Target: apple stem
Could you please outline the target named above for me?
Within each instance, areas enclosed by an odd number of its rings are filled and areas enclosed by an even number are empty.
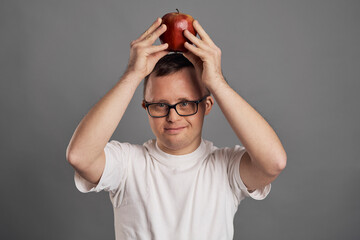
[[[176,9],[178,13],[180,12],[178,11],[180,10]]]

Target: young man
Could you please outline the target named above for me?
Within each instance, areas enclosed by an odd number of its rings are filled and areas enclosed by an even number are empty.
[[[130,59],[126,72],[115,86],[95,105],[79,124],[67,148],[67,159],[76,171],[75,180],[77,188],[83,192],[108,190],[114,209],[116,239],[233,239],[233,219],[241,200],[248,196],[259,200],[265,198],[270,190],[270,184],[286,166],[286,154],[280,141],[271,127],[257,112],[226,83],[221,71],[221,52],[196,20],[193,24],[200,37],[196,37],[186,30],[184,34],[194,45],[186,43],[187,52],[183,54],[167,54],[167,44],[153,45],[156,40],[166,29],[159,18],[140,37],[131,43]],[[150,125],[156,138],[141,145],[136,145],[109,140],[119,123],[136,89],[145,77],[143,106],[147,111]],[[201,137],[204,116],[210,113],[214,101],[214,97],[243,146],[219,149]]]

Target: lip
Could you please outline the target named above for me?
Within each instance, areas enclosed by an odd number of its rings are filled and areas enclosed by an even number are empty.
[[[175,134],[179,133],[185,129],[187,127],[167,127],[169,128],[164,128],[164,131],[169,134]]]

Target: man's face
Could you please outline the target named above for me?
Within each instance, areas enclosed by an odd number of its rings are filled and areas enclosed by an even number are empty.
[[[179,116],[174,109],[170,109],[169,115],[161,118],[154,118],[148,115],[150,125],[154,134],[156,137],[159,148],[168,153],[177,155],[190,153],[198,147],[201,141],[201,136],[204,117],[209,113],[213,104],[213,100],[211,96],[199,103],[198,111],[195,115],[189,116]],[[195,71],[193,68],[187,67],[176,72],[166,76],[162,76],[158,77],[151,74],[149,78],[144,97],[147,102],[174,104],[185,100],[192,101],[199,100],[206,95],[206,90],[202,87],[200,85],[196,78]]]

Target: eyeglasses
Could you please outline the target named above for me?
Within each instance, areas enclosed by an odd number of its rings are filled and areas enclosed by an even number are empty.
[[[178,115],[181,116],[188,116],[195,115],[198,111],[198,104],[204,100],[211,95],[207,95],[201,99],[197,101],[183,101],[172,105],[165,103],[152,103],[146,102],[144,99],[145,106],[150,116],[154,118],[160,118],[168,116],[170,112],[170,109],[174,108]]]

